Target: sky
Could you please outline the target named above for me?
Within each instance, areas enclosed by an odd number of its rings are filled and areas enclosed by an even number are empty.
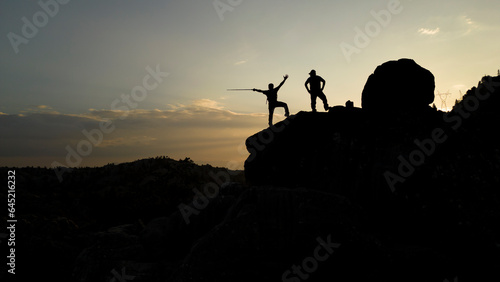
[[[309,71],[314,68],[326,81],[325,93],[331,105],[343,105],[351,99],[355,106],[361,107],[361,92],[368,77],[377,66],[389,60],[411,58],[435,75],[436,94],[448,92],[447,109],[485,75],[496,75],[500,65],[500,1],[494,0],[431,0],[355,0],[351,1],[303,0],[141,0],[65,0],[13,1],[1,0],[0,9],[0,166],[97,166],[159,156],[181,159],[188,157],[199,163],[241,169],[248,154],[244,146],[245,138],[267,127],[267,108],[265,96],[257,92],[230,92],[228,88],[267,88],[268,83],[279,84],[286,73],[289,78],[279,92],[279,99],[287,103],[292,114],[310,110],[310,98],[304,87]],[[284,111],[279,107],[275,112],[275,122],[282,120]],[[436,96],[435,104],[441,109],[441,101]]]

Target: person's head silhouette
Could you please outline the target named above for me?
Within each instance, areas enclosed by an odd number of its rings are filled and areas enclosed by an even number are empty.
[[[309,76],[316,76],[316,72],[313,68],[313,70],[311,70],[309,74],[311,75]]]
[[[274,84],[272,83],[271,82],[268,86],[269,90],[272,90],[274,88]]]

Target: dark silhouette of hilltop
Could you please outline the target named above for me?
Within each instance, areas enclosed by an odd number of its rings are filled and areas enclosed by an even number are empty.
[[[26,230],[18,232],[31,252],[25,254],[35,266],[34,277],[60,269],[55,281],[390,281],[500,281],[498,270],[500,263],[500,146],[498,130],[500,119],[500,77],[485,77],[448,113],[431,108],[434,85],[433,74],[409,59],[381,64],[369,78],[362,93],[363,108],[353,107],[351,102],[322,113],[300,112],[248,138],[246,144],[250,155],[245,163],[245,185],[241,176],[223,169],[196,165],[189,160],[177,161],[166,158],[149,159],[127,164],[82,169],[66,174],[63,184],[39,169],[21,169],[19,178],[26,191],[20,191],[19,205]]]
[[[151,261],[152,256],[146,258],[147,254],[142,254],[145,247],[139,242],[140,234],[151,220],[178,212],[178,205],[182,203],[189,204],[193,199],[193,189],[203,190],[203,186],[215,182],[211,176],[230,172],[230,181],[244,182],[243,173],[205,165],[197,165],[188,158],[179,161],[166,157],[157,157],[120,164],[111,164],[101,167],[76,168],[64,174],[63,182],[59,182],[57,175],[53,169],[37,167],[14,168],[16,173],[16,216],[18,220],[16,231],[17,249],[17,276],[20,281],[33,281],[42,277],[51,277],[51,281],[110,281],[113,277],[112,270],[116,268],[117,272],[121,274],[121,263],[128,260]],[[187,252],[191,243],[210,228],[195,224],[207,218],[218,216],[207,207],[206,212],[197,217],[193,217],[191,226],[199,229],[191,229],[192,239],[184,235],[185,246],[176,241],[173,245]],[[7,171],[13,168],[1,167],[0,173],[7,176]],[[2,198],[6,199],[6,189],[0,192]],[[175,256],[171,248],[168,253]],[[5,213],[2,220],[7,220]],[[145,246],[150,247],[146,241]],[[96,253],[96,247],[100,252]]]

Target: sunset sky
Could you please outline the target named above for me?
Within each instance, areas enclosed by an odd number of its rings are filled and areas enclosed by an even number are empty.
[[[279,92],[279,100],[289,103],[291,114],[310,109],[309,95],[303,86],[312,68],[327,81],[325,91],[331,105],[342,105],[350,99],[359,107],[364,83],[377,66],[388,60],[411,58],[434,74],[436,81],[436,91],[453,93],[448,99],[449,109],[462,92],[476,85],[483,75],[495,75],[500,67],[500,1],[496,0],[431,0],[363,0],[343,1],[317,0],[177,0],[88,0],[43,0],[39,1],[0,1],[0,166],[51,166],[55,163],[67,166],[95,166],[165,155],[177,159],[188,157],[197,162],[240,169],[248,154],[243,145],[246,138],[267,126],[267,108],[265,96],[255,92],[227,92],[227,88],[266,88],[269,82],[278,84],[286,73],[291,76]],[[277,108],[275,122],[283,119],[283,110]],[[436,97],[436,104],[439,108],[442,102]]]

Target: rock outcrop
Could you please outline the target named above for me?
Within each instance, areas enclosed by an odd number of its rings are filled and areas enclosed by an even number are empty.
[[[428,70],[420,66],[414,61],[410,59],[400,59],[400,60],[387,62],[379,66],[375,69],[374,73],[369,76],[362,93],[362,108],[369,111],[383,112],[406,111],[417,111],[425,110],[434,99],[434,95],[435,83],[433,74]]]
[[[344,197],[361,210],[362,225],[356,228],[367,231],[363,236],[372,236],[382,249],[366,251],[375,257],[377,266],[359,263],[357,271],[370,273],[378,281],[397,281],[398,277],[406,281],[451,281],[455,276],[460,281],[475,281],[479,279],[500,279],[493,266],[500,263],[500,189],[500,153],[498,125],[500,121],[500,77],[484,77],[479,85],[470,90],[449,114],[430,109],[431,95],[431,77],[427,71],[422,71],[428,78],[428,86],[421,88],[423,99],[417,91],[405,103],[412,101],[419,104],[408,111],[374,111],[384,105],[351,109],[335,107],[325,114],[301,112],[280,123],[248,138],[247,145],[250,155],[245,164],[246,179],[250,184],[313,190]],[[332,271],[326,277],[342,281],[361,281]],[[394,260],[384,261],[383,252]],[[373,88],[368,85],[374,81],[371,77],[364,90]],[[384,91],[363,93],[379,93],[383,101]],[[335,222],[332,217],[330,224],[334,226]],[[396,106],[404,108],[404,103]]]

